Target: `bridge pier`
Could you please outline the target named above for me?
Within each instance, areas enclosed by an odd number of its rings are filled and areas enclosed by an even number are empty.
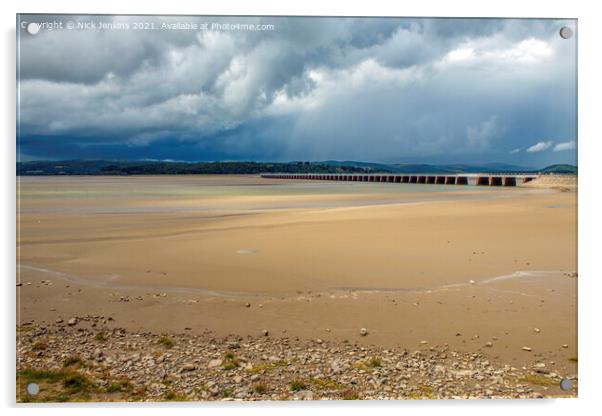
[[[504,177],[504,186],[516,186],[516,178],[514,177]]]
[[[490,186],[502,186],[502,178],[498,176],[494,176],[490,177]]]
[[[488,186],[489,184],[489,177],[487,176],[481,176],[477,178],[477,180],[476,184],[480,186]]]

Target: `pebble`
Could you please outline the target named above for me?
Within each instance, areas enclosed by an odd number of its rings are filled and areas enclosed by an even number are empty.
[[[267,336],[266,337],[269,335],[269,331],[265,329],[262,331],[263,336]]]
[[[533,328],[533,331],[536,333],[540,333],[541,332],[539,328]]]
[[[214,368],[222,365],[223,360],[219,359],[212,359],[214,360],[210,360],[207,366],[209,368]]]
[[[525,346],[521,348],[523,351],[527,351],[528,352],[532,351],[532,348]]]
[[[193,363],[185,363],[181,368],[181,369],[183,372],[188,371],[193,371],[196,369],[196,365]]]
[[[365,328],[361,328],[360,330],[360,334],[361,336],[365,336],[368,335],[368,330]]]
[[[70,318],[67,323],[69,326],[73,326],[77,324],[77,318]]]

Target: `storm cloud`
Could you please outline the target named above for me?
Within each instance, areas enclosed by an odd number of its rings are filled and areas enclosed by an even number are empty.
[[[136,22],[169,23],[236,23],[273,26],[273,30],[43,30],[34,35],[19,31],[19,105],[18,146],[20,159],[69,159],[82,158],[206,160],[356,160],[390,162],[504,162],[535,166],[561,162],[576,163],[576,39],[563,40],[557,33],[562,25],[576,29],[574,20],[484,19],[350,18],[63,16],[20,15],[22,21],[100,22],[133,26]],[[548,141],[545,137],[555,137],[554,143],[536,152],[528,150]]]

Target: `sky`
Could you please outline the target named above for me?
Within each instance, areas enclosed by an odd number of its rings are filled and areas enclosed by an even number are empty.
[[[383,18],[109,16],[20,15],[18,33],[18,100],[17,143],[18,161],[82,159],[209,161],[221,160],[294,161],[350,160],[389,163],[455,163],[478,164],[497,162],[540,168],[555,163],[576,163],[577,130],[576,89],[576,35],[564,40],[558,33],[564,25],[576,31],[575,20]],[[31,35],[25,28],[33,22],[38,32]],[[261,30],[250,30],[248,25],[261,25]]]

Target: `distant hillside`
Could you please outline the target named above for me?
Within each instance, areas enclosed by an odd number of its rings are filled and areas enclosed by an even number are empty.
[[[576,166],[565,164],[555,164],[557,165],[553,165],[543,168],[545,169],[540,170],[541,173],[550,174],[550,173],[557,174],[570,174],[577,175],[578,173],[578,169]]]
[[[444,174],[467,173],[476,173],[483,172],[494,173],[523,172],[527,173],[538,172],[538,169],[534,168],[502,163],[490,163],[479,165],[455,164],[438,165],[436,164],[385,164],[351,161],[322,161],[321,163],[333,166],[345,166],[360,167],[377,172],[404,173],[439,173]],[[562,165],[566,167],[571,165]]]
[[[244,162],[210,162],[196,163],[174,162],[144,161],[69,160],[71,161],[30,161],[17,163],[17,175],[150,175],[173,174],[246,174],[273,173],[277,172],[284,173],[364,173],[370,170],[348,166],[334,167],[318,163],[302,162],[278,163]]]
[[[195,163],[150,161],[118,161],[96,160],[70,160],[68,161],[30,161],[17,163],[16,170],[17,175],[146,175],[177,174],[248,174],[271,173],[370,173],[374,172],[395,173],[439,173],[443,174],[487,172],[492,173],[538,173],[577,174],[577,167],[570,165],[552,165],[540,170],[507,164],[495,163],[480,165],[467,165],[459,164],[441,165],[419,164],[385,164],[351,161],[293,162],[279,163],[257,162],[199,162]]]

